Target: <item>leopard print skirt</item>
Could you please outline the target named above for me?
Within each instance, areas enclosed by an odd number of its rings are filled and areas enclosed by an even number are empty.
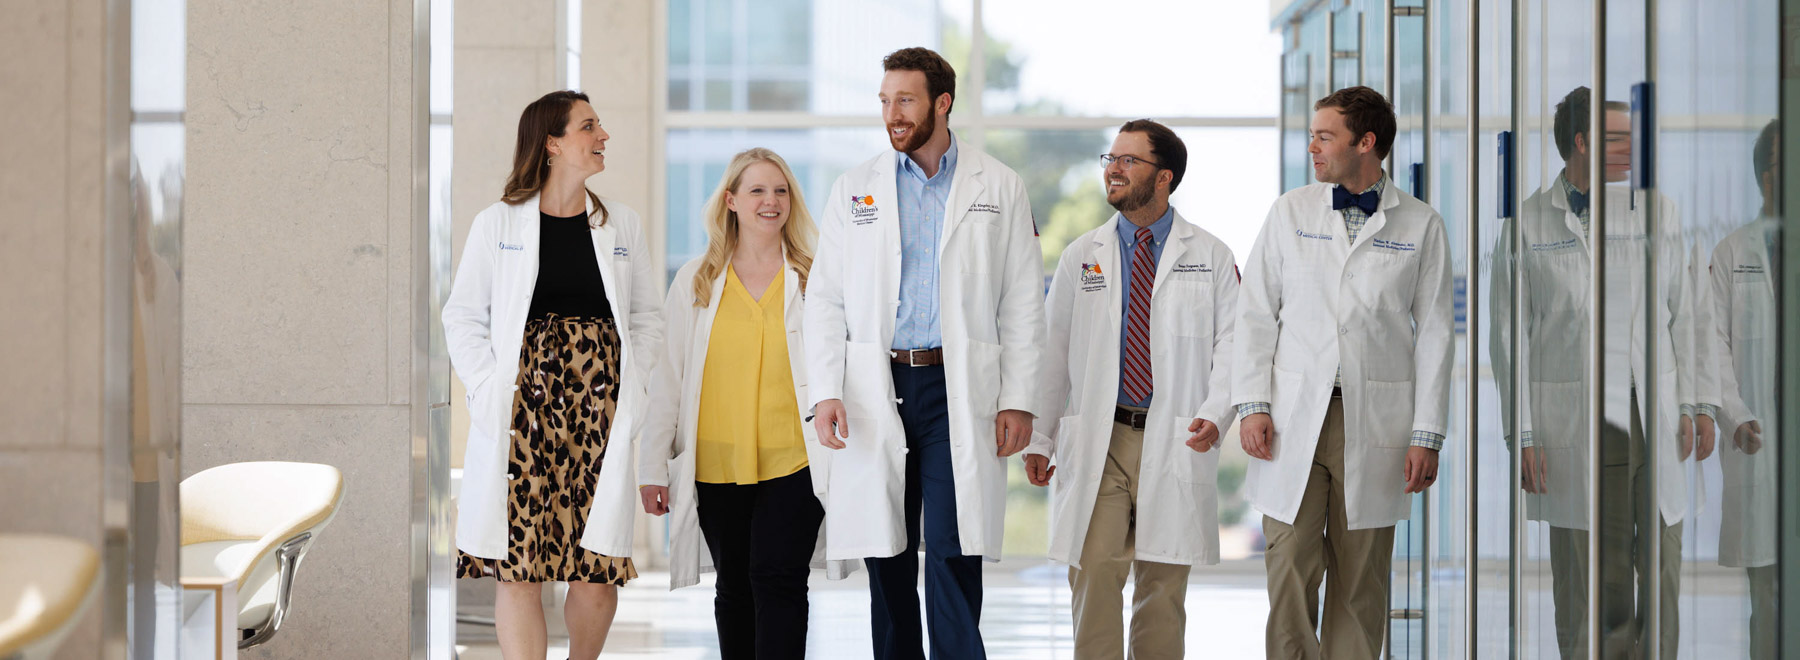
[[[579,547],[606,449],[617,398],[621,345],[614,320],[552,316],[527,322],[510,427],[513,431],[508,471],[509,538],[506,558],[488,559],[457,552],[457,576],[463,578],[493,577],[506,582],[582,582],[620,585],[638,576],[629,558],[608,557]]]

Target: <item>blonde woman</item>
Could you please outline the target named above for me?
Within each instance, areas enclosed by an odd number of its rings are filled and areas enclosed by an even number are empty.
[[[736,155],[704,209],[709,249],[678,271],[664,305],[668,341],[652,378],[652,410],[639,451],[639,484],[645,512],[670,516],[671,588],[695,584],[704,564],[716,570],[715,618],[723,660],[804,657],[808,613],[807,580],[821,536],[824,453],[800,413],[806,400],[804,356],[801,336],[802,304],[816,232],[790,168],[773,152],[758,147]]]
[[[467,388],[471,421],[456,533],[459,578],[497,578],[496,629],[503,656],[509,660],[545,659],[547,638],[540,593],[543,582],[569,582],[565,613],[572,659],[592,660],[600,653],[617,607],[617,587],[637,575],[629,558],[633,517],[630,439],[645,415],[645,385],[661,339],[659,278],[653,271],[639,217],[631,210],[587,191],[584,181],[605,169],[604,148],[608,137],[584,94],[558,90],[531,103],[520,117],[513,169],[501,200],[475,217],[442,317],[453,366]]]

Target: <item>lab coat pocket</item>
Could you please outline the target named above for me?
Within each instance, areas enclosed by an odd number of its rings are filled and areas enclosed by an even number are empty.
[[[1568,449],[1586,446],[1587,433],[1585,416],[1587,411],[1585,388],[1580,381],[1572,382],[1533,382],[1529,384],[1529,397],[1533,412],[1531,426],[1533,445],[1554,449]]]
[[[997,272],[1004,264],[1003,253],[1000,247],[1001,240],[1000,226],[997,221],[989,221],[971,217],[963,222],[960,232],[964,234],[961,249],[962,271],[970,273],[982,273]]]
[[[1064,466],[1069,464],[1069,457],[1079,455],[1083,449],[1077,446],[1080,441],[1080,433],[1081,415],[1073,415],[1060,418],[1057,424],[1055,438],[1055,465]],[[1054,494],[1060,495],[1073,481],[1079,479],[1078,474],[1065,468],[1059,470],[1060,474],[1051,480],[1051,489]]]
[[[465,398],[470,418],[470,424],[479,432],[491,435],[497,435],[493,417],[496,412],[488,395],[495,377],[494,373],[498,369],[491,369],[474,386],[466,391]]]
[[[1216,482],[1218,460],[1221,450],[1220,443],[1216,442],[1213,447],[1204,453],[1195,451],[1185,443],[1192,434],[1185,432],[1185,425],[1172,443],[1171,451],[1176,452],[1176,459],[1169,462],[1171,471],[1178,480],[1186,483],[1198,485],[1208,485]]]
[[[1368,403],[1363,407],[1366,422],[1363,426],[1371,431],[1370,441],[1374,446],[1386,448],[1403,448],[1410,445],[1411,428],[1414,415],[1414,401],[1415,389],[1412,381],[1384,381],[1370,380],[1365,382],[1365,394]]]

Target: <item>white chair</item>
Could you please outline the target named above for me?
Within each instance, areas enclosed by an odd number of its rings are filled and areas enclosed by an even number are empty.
[[[343,482],[339,470],[328,465],[286,462],[245,462],[213,467],[188,477],[180,484],[181,534],[180,564],[182,577],[221,577],[235,580],[240,608],[236,625],[240,632],[239,650],[263,644],[273,636],[291,610],[292,584],[299,564],[320,531],[334,519],[343,498]]]
[[[89,544],[66,537],[30,534],[0,535],[0,590],[0,657],[9,660],[46,660],[52,656],[86,609],[97,597],[101,582],[100,558],[97,550]]]

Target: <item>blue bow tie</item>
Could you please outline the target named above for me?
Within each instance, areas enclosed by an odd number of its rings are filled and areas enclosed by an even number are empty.
[[[1366,214],[1373,215],[1379,205],[1380,195],[1379,190],[1371,190],[1357,194],[1349,193],[1342,185],[1333,187],[1333,210],[1341,210],[1351,206],[1355,206],[1363,210]]]
[[[1571,211],[1578,216],[1585,215],[1589,205],[1589,194],[1577,191],[1570,188],[1568,195],[1568,202]]]

